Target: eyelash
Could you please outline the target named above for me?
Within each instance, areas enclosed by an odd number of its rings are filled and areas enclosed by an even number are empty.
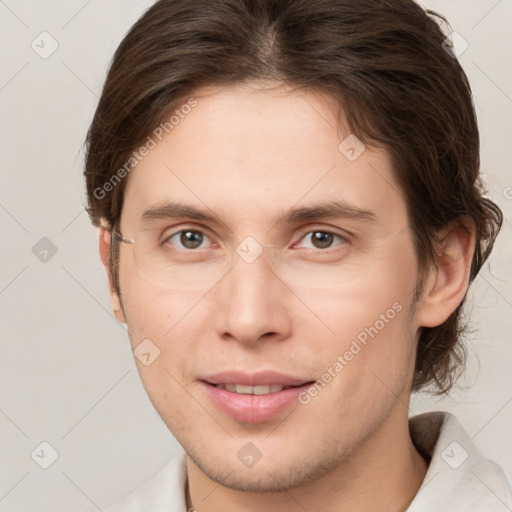
[[[301,233],[299,241],[301,241],[307,236],[316,233],[321,233],[327,235],[331,235],[342,241],[336,245],[342,245],[349,241],[346,237],[338,233],[332,231],[320,229],[315,229]],[[176,231],[165,237],[162,243],[166,244],[173,238],[185,232],[189,232],[200,233],[209,239],[211,238],[204,232],[197,228],[183,228],[177,231]],[[334,249],[331,245],[327,249],[312,248],[314,247],[306,248],[309,252],[316,252],[327,253]],[[190,249],[184,248],[178,249],[184,252],[198,252],[205,249],[205,248]],[[219,244],[215,243],[216,248],[221,246]],[[295,242],[292,246],[296,246]]]

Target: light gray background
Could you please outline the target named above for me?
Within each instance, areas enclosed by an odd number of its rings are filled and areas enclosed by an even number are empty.
[[[84,210],[85,200],[82,173],[84,137],[94,111],[111,56],[129,27],[151,3],[144,0],[55,0],[40,2],[25,0],[0,0],[0,43],[2,48],[0,74],[1,150],[0,223],[1,235],[0,300],[1,319],[0,326],[0,510],[6,512],[84,512],[100,510],[157,472],[180,448],[154,411],[142,387],[130,349],[125,328],[112,317],[104,274],[97,253],[97,236]],[[469,366],[461,388],[440,401],[425,395],[413,398],[410,414],[439,409],[454,411],[484,455],[499,462],[512,480],[512,388],[511,384],[512,272],[511,268],[512,240],[512,102],[512,0],[428,0],[423,4],[446,15],[454,28],[470,45],[460,59],[472,83],[482,136],[482,164],[490,196],[503,208],[506,219],[491,261],[477,279],[471,294],[471,317],[476,331],[469,343]],[[45,471],[34,462],[30,453],[45,440],[59,453],[56,462]],[[49,32],[60,47],[45,60],[30,47],[43,30]],[[57,247],[57,253],[44,264],[32,252],[33,246],[45,236]],[[50,454],[44,447],[42,460]]]

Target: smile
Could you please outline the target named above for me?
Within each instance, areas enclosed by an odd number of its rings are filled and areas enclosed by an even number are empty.
[[[239,384],[224,384],[220,383],[215,385],[217,388],[224,389],[230,392],[234,392],[239,394],[243,394],[264,395],[276,393],[294,386],[270,385],[258,385],[254,386]]]

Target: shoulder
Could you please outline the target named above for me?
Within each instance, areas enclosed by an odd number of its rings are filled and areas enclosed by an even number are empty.
[[[419,512],[435,510],[486,512],[492,510],[497,512],[510,510],[512,499],[510,485],[503,470],[497,463],[482,456],[456,417],[449,412],[437,411],[424,414],[411,418],[409,423],[411,436],[415,445],[425,458],[430,459],[429,467],[424,481],[415,498],[408,509],[408,512]]]

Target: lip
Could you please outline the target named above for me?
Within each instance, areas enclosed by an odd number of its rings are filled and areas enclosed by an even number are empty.
[[[220,373],[206,377],[201,381],[201,385],[212,402],[225,414],[240,422],[252,424],[266,422],[272,420],[295,403],[298,405],[298,398],[300,394],[310,387],[313,381],[286,375],[276,372],[261,372],[250,374],[234,371]],[[254,386],[259,385],[270,385],[295,386],[275,393],[263,395],[242,394],[215,387],[218,383],[229,384],[238,384]]]
[[[303,378],[287,375],[279,372],[271,371],[262,371],[250,374],[249,373],[233,370],[231,371],[225,371],[203,377],[201,380],[211,384],[237,384],[254,386],[263,385],[298,386],[308,382],[314,381],[309,378]]]

